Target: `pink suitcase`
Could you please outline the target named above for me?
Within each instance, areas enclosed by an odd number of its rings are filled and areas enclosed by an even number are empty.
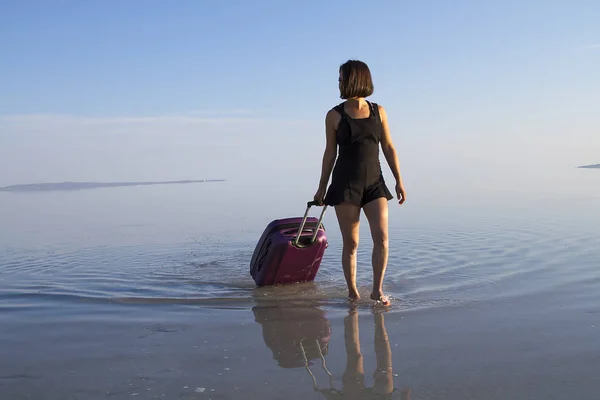
[[[328,245],[326,234],[322,221],[327,206],[324,206],[319,218],[307,216],[311,206],[316,206],[317,202],[308,202],[305,214],[302,218],[296,217],[277,219],[268,224],[256,246],[250,262],[250,273],[257,286],[294,283],[313,281],[319,269],[324,252]]]

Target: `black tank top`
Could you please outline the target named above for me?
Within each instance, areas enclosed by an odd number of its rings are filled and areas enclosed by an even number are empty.
[[[365,118],[351,118],[344,110],[344,103],[337,105],[334,109],[339,112],[341,116],[336,135],[336,140],[339,148],[333,180],[338,181],[361,183],[367,186],[377,183],[381,178],[381,170],[379,158],[379,146],[382,136],[382,126],[377,104],[367,101],[370,111],[369,116]]]

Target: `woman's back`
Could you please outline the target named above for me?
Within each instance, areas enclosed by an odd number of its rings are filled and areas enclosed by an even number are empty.
[[[369,187],[381,181],[381,170],[379,158],[379,144],[381,140],[382,130],[377,107],[374,103],[366,102],[368,107],[368,114],[362,113],[361,117],[352,118],[344,108],[344,102],[333,108],[341,115],[336,134],[336,138],[338,145],[338,158],[333,172],[334,181],[339,188],[355,187],[360,190],[365,187]]]
[[[346,102],[340,103],[333,109],[340,114],[340,120],[338,124],[336,135],[338,146],[345,146],[357,144],[366,144],[364,145],[374,144],[378,146],[382,135],[382,129],[378,111],[378,105],[365,100],[367,104],[367,110],[362,110],[358,112],[352,112],[356,110],[346,111],[345,106]]]

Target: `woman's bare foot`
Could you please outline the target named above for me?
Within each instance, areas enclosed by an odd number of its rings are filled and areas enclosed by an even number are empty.
[[[359,300],[360,300],[360,296],[357,290],[349,290],[348,298],[350,300],[348,301],[355,302]]]
[[[381,304],[385,306],[390,306],[391,302],[388,296],[387,296],[381,291],[375,291],[373,292],[372,292],[370,297],[371,299],[376,301],[377,304]]]

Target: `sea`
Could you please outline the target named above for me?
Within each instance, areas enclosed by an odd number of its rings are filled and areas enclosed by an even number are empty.
[[[441,191],[435,196],[408,189],[406,204],[389,201],[389,259],[383,287],[393,304],[385,308],[370,301],[372,244],[366,217],[361,217],[357,278],[362,298],[358,304],[349,305],[340,261],[342,244],[334,208],[326,209],[323,221],[329,244],[315,282],[257,288],[249,273],[250,259],[262,231],[272,219],[303,215],[313,192],[290,194],[284,184],[266,191],[231,178],[220,181],[36,191],[0,191],[0,399],[334,399],[564,399],[600,399],[596,380],[600,369],[600,170],[570,169],[558,177],[543,193],[529,192]],[[313,207],[308,214],[317,216],[322,209]]]

